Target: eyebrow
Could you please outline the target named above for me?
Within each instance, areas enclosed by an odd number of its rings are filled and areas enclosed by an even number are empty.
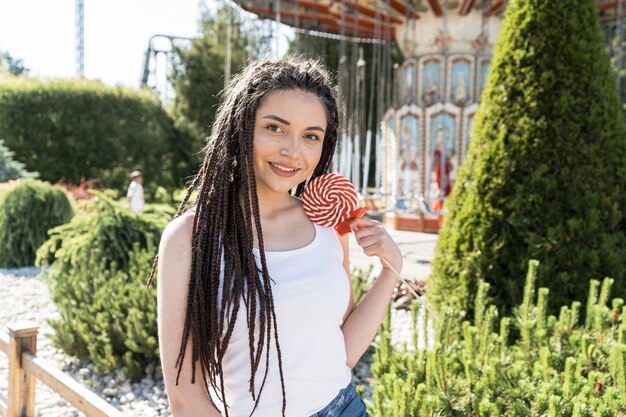
[[[279,122],[288,126],[290,126],[290,122],[278,116],[269,114],[271,115],[266,115],[261,118],[266,118],[278,121]],[[325,134],[325,130],[322,127],[318,126],[310,126],[305,129],[305,130],[309,130],[320,131]]]

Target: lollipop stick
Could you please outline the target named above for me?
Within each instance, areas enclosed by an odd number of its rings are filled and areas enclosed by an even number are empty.
[[[411,293],[421,304],[424,307],[428,310],[432,317],[439,321],[438,315],[431,309],[423,298],[409,285],[405,279],[401,277],[400,273],[391,265],[389,261],[382,257],[379,257],[384,264],[395,274],[397,278],[401,280],[402,282]]]

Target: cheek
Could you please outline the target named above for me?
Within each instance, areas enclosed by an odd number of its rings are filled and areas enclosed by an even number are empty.
[[[275,146],[275,141],[268,137],[261,134],[255,134],[253,141],[253,158],[262,157],[265,155],[274,151]]]
[[[314,169],[318,164],[321,158],[323,148],[320,144],[320,146],[312,147],[311,148],[307,150],[307,160],[309,165],[311,169]]]

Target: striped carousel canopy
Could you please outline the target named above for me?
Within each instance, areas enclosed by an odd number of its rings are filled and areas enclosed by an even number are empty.
[[[395,27],[413,19],[418,20],[426,14],[431,14],[442,18],[448,11],[466,16],[473,10],[483,10],[487,15],[500,14],[506,6],[507,0],[234,0],[234,2],[247,11],[266,19],[272,19],[296,28],[357,38],[391,40],[395,39]],[[606,22],[623,18],[626,13],[626,0],[619,1],[609,0],[597,0],[601,22]]]
[[[485,0],[417,0],[410,1],[398,0],[233,0],[242,8],[263,18],[272,19],[296,28],[359,38],[391,40],[395,39],[395,27],[411,19],[419,19],[427,13],[431,13],[438,17],[443,17],[445,13],[445,5],[451,11],[455,11],[463,15],[467,14],[473,9],[484,9],[488,14],[499,13],[504,5],[504,0],[493,1]]]

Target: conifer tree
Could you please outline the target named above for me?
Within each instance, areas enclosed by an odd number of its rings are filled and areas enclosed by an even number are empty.
[[[25,168],[23,163],[14,160],[14,153],[7,148],[2,140],[0,140],[0,183],[19,178],[36,178],[38,174],[28,172]]]
[[[32,266],[35,260],[35,254],[38,249],[47,239],[49,230],[70,221],[74,215],[74,209],[65,190],[58,186],[53,186],[48,183],[31,179],[26,179],[17,182],[1,191],[0,196],[0,268],[7,268]]]
[[[626,191],[626,128],[599,25],[597,6],[593,0],[546,1],[538,0],[512,0],[508,5],[491,67],[491,71],[472,133],[473,140],[449,200],[430,279],[431,299],[440,306],[449,305],[471,312],[479,280],[490,283],[490,296],[503,313],[522,302],[524,269],[529,258],[541,260],[537,286],[549,288],[552,308],[586,297],[589,279],[609,276],[615,279],[616,297],[626,297]]]

